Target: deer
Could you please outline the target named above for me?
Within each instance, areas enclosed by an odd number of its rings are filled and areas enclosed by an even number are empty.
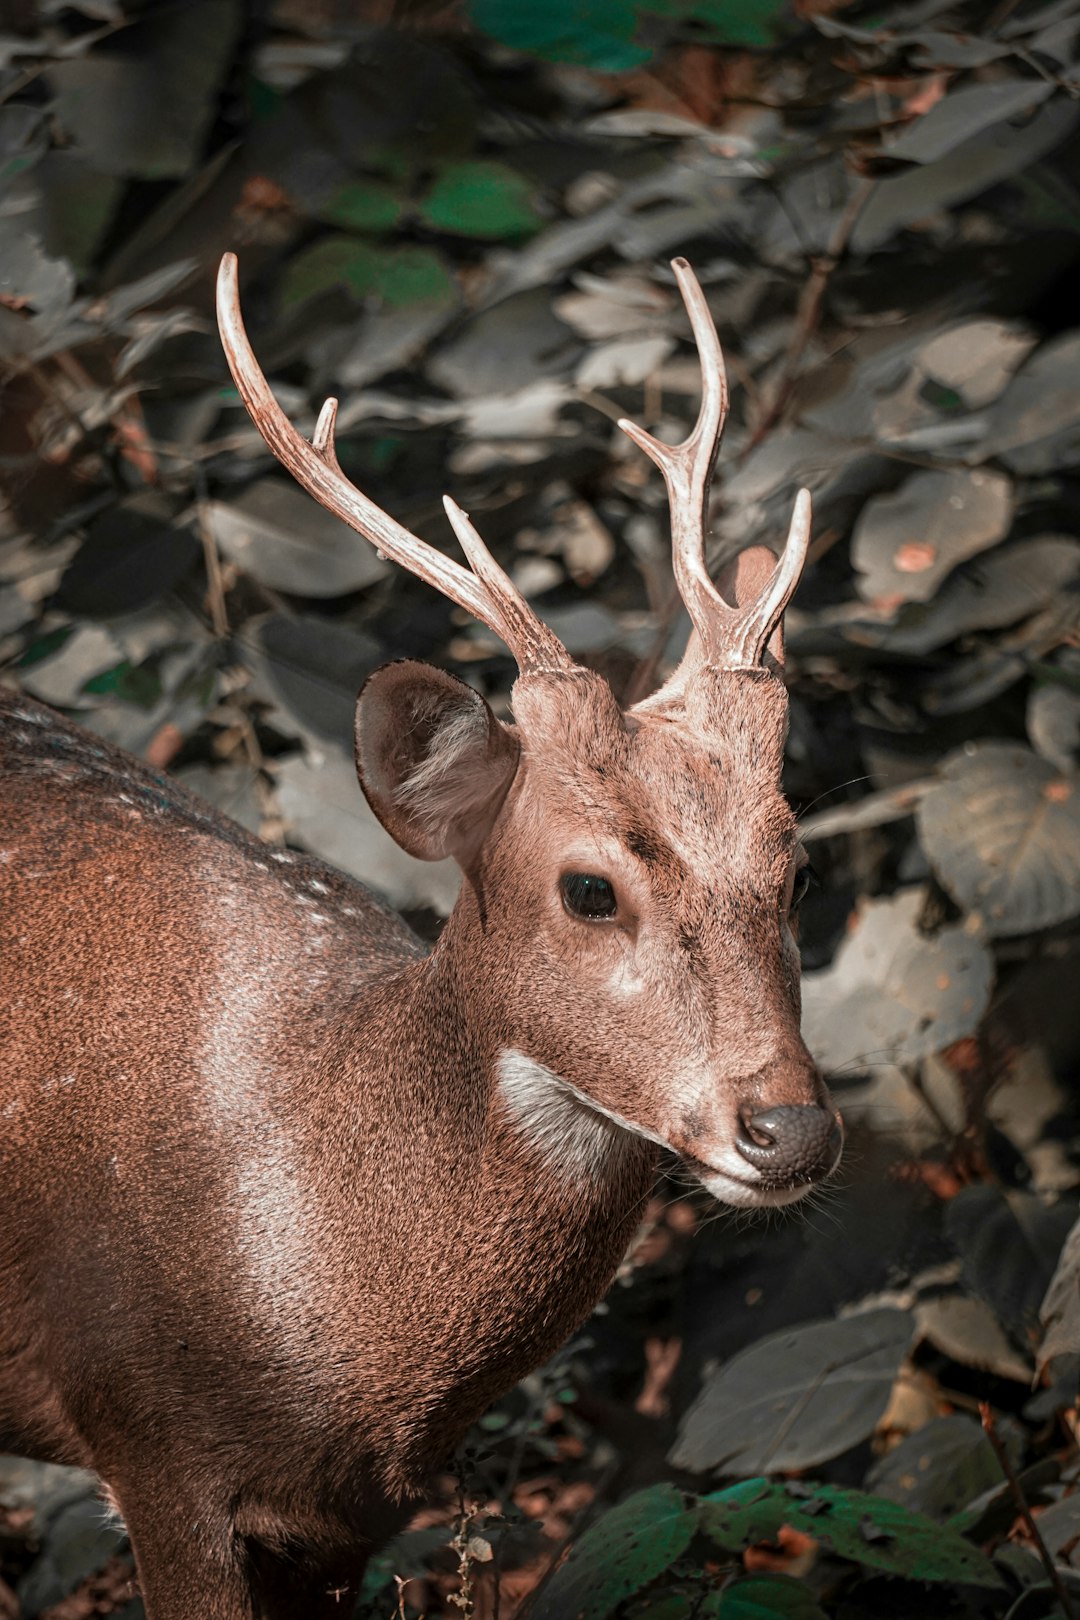
[[[362,686],[354,718],[358,782],[377,818],[403,848],[425,861],[454,856],[463,873],[459,899],[431,949],[375,894],[315,857],[262,842],[160,774],[13,688],[0,703],[0,1449],[93,1470],[129,1533],[147,1620],[329,1620],[349,1611],[371,1552],[396,1531],[472,1421],[575,1332],[614,1278],[667,1150],[720,1202],[750,1210],[793,1204],[832,1173],[842,1150],[842,1124],[801,1035],[797,918],[807,860],[780,783],[788,710],[781,622],[810,545],[810,497],[800,491],[780,559],[764,546],[745,551],[717,585],[705,561],[709,488],[729,402],[719,338],[702,289],[684,259],[672,265],[702,362],[701,411],[687,439],[671,447],[628,420],[619,425],[663,473],[670,505],[674,577],[693,626],[684,657],[659,689],[623,710],[603,675],[575,662],[513,584],[458,505],[444,504],[468,567],[410,533],[347,480],[334,453],[336,401],[327,400],[309,443],[277,404],[244,330],[235,257],[227,254],[218,277],[218,326],[237,390],[271,452],[313,497],[500,637],[517,663],[510,723],[455,674],[412,659],[384,664]]]

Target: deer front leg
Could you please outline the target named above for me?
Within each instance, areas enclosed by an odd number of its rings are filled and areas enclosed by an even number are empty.
[[[266,1611],[257,1606],[250,1570],[226,1523],[210,1525],[189,1505],[167,1497],[169,1469],[164,1468],[153,1490],[121,1489],[113,1493],[129,1531],[146,1620],[261,1620]],[[290,1620],[299,1620],[301,1609],[289,1611]]]

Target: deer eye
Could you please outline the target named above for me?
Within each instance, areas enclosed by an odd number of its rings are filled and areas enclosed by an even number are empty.
[[[613,918],[617,911],[617,903],[613,885],[605,878],[596,874],[578,873],[567,873],[561,878],[560,885],[564,904],[571,914],[590,920],[601,920]]]
[[[796,911],[806,894],[815,876],[814,870],[808,861],[795,873],[793,881],[793,890],[789,908],[792,913]]]

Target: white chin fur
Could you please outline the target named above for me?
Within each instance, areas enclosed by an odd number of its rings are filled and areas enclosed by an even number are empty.
[[[811,1190],[809,1185],[787,1188],[771,1188],[740,1179],[733,1178],[722,1172],[704,1173],[696,1168],[692,1171],[700,1180],[708,1192],[721,1203],[738,1208],[778,1208],[797,1202]]]

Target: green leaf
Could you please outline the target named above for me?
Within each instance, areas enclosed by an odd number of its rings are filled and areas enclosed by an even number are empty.
[[[738,1580],[720,1591],[707,1596],[702,1606],[695,1611],[695,1620],[749,1620],[827,1620],[827,1616],[807,1587],[794,1578],[778,1575],[760,1575]]]
[[[282,302],[291,306],[322,292],[342,286],[360,298],[374,297],[393,307],[453,299],[455,286],[443,258],[433,249],[421,246],[385,246],[342,234],[325,237],[298,253],[291,261],[282,280]]]
[[[380,180],[366,178],[349,181],[336,190],[330,197],[311,210],[313,217],[327,223],[358,231],[386,231],[396,226],[404,211],[404,201],[395,188]]]
[[[161,699],[164,691],[160,673],[156,666],[156,660],[147,660],[140,665],[123,671],[115,687],[116,694],[120,699],[146,711],[152,710]]]
[[[129,660],[123,660],[118,664],[91,677],[82,684],[81,691],[90,694],[104,694],[116,692],[124,679],[130,674],[132,667]]]
[[[16,667],[23,668],[30,667],[52,656],[60,650],[75,630],[75,625],[66,625],[45,633],[33,640],[17,660]]]
[[[442,171],[419,205],[420,218],[432,228],[464,236],[488,238],[519,237],[536,231],[542,222],[533,202],[533,188],[525,178],[506,165],[493,161],[478,160],[451,164]]]
[[[637,1492],[608,1513],[576,1542],[568,1558],[544,1587],[531,1611],[532,1620],[604,1620],[622,1603],[665,1572],[687,1548],[697,1528],[698,1503],[668,1483]]]
[[[630,72],[654,58],[674,34],[685,34],[685,24],[692,23],[717,43],[754,47],[770,45],[777,22],[790,14],[789,0],[621,0],[470,0],[469,10],[475,26],[503,44],[549,61],[567,62],[610,73]]]
[[[733,1553],[761,1541],[774,1541],[783,1525],[813,1538],[840,1557],[868,1568],[918,1581],[997,1586],[1002,1582],[988,1559],[948,1526],[939,1526],[921,1514],[860,1491],[828,1485],[790,1487],[760,1479],[749,1481],[701,1498],[701,1530],[719,1546]]]
[[[637,42],[638,8],[624,0],[470,0],[469,10],[475,27],[506,46],[550,61],[570,63],[609,73],[629,72],[651,60],[653,50]]]

